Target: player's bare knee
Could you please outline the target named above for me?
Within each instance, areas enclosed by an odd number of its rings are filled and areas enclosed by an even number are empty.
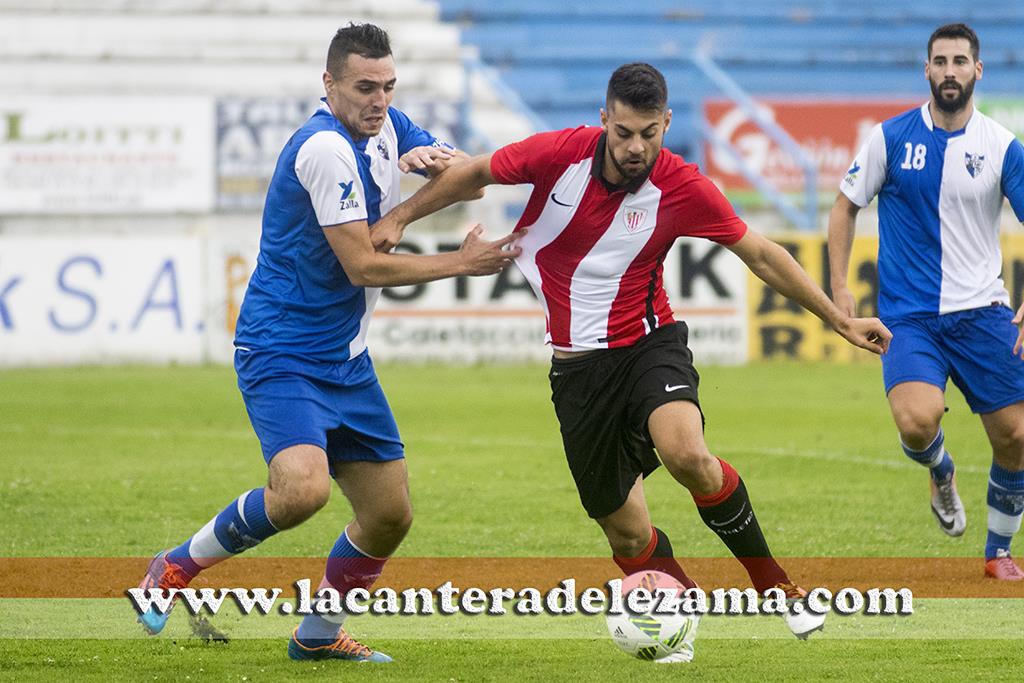
[[[330,478],[312,476],[307,478],[293,478],[281,483],[276,487],[271,488],[268,503],[268,516],[279,530],[293,527],[307,520],[327,504],[330,496]]]
[[[326,498],[310,495],[288,498],[286,503],[280,509],[279,513],[272,516],[272,521],[278,529],[284,529],[294,527],[310,518],[326,504]]]
[[[628,504],[608,516],[595,519],[607,538],[610,547],[614,555],[620,557],[636,557],[642,553],[650,541],[651,537],[651,524],[646,512],[640,513],[635,506],[631,506]]]
[[[934,440],[938,432],[942,413],[935,414],[931,411],[918,408],[906,408],[894,411],[894,418],[903,443],[915,450],[924,450]]]
[[[328,479],[310,481],[310,486],[308,490],[303,492],[302,498],[299,503],[299,507],[310,516],[326,506],[330,497],[331,487]]]
[[[651,536],[651,531],[649,527],[642,529],[610,529],[606,527],[605,532],[610,547],[614,555],[618,557],[636,557],[642,554],[650,542]]]
[[[989,436],[993,452],[994,460],[1002,467],[1011,471],[1019,471],[1024,470],[1024,424],[1015,424],[995,432],[991,432]]]
[[[704,443],[700,443],[659,451],[663,462],[671,475],[687,488],[699,494],[714,488],[720,469],[717,459],[708,450]]]
[[[396,504],[383,507],[363,515],[359,519],[361,527],[374,537],[382,539],[392,539],[399,542],[405,536],[411,527],[413,519],[412,508],[406,504]]]
[[[640,556],[646,548],[650,540],[648,533],[648,538],[643,538],[640,536],[634,536],[627,538],[621,538],[618,542],[613,544],[610,541],[610,546],[614,555],[618,557],[624,557],[631,558]]]

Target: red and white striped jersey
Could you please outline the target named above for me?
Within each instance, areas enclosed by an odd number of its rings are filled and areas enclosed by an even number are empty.
[[[546,341],[558,350],[575,351],[630,346],[660,327],[675,321],[663,284],[663,261],[674,240],[681,236],[703,237],[725,245],[735,244],[747,230],[719,190],[695,166],[663,148],[648,176],[620,189],[607,184],[600,175],[606,140],[600,127],[581,127],[538,134],[496,150],[491,159],[491,174],[499,184],[534,184],[533,192],[517,227],[528,227],[517,264],[542,303],[547,321]]]

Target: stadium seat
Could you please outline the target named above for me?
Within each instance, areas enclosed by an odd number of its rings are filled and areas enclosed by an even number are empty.
[[[689,59],[699,44],[749,93],[767,97],[804,96],[849,97],[855,81],[858,96],[924,97],[921,79],[925,39],[937,25],[958,20],[971,22],[982,36],[986,94],[1016,94],[1024,90],[1024,47],[1018,38],[1024,33],[1024,7],[995,0],[980,0],[951,16],[947,7],[922,0],[899,3],[883,0],[866,0],[858,4],[855,20],[851,20],[848,3],[831,0],[754,0],[742,3],[723,3],[718,0],[651,0],[641,4],[604,0],[510,0],[486,3],[469,0],[441,0],[441,17],[462,26],[462,40],[479,48],[480,54],[549,126],[592,120],[601,104],[609,72],[625,61],[646,61],[656,65],[666,74],[677,122],[669,133],[668,145],[685,152],[699,145],[699,126],[680,118],[698,116],[701,100],[720,95]]]

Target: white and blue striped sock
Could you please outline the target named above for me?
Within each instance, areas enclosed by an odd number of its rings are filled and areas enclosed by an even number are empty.
[[[167,560],[180,566],[191,578],[203,570],[258,544],[275,534],[277,530],[267,516],[264,499],[265,488],[257,488],[244,493],[181,545],[167,552]]]
[[[1012,537],[1019,531],[1024,515],[1024,471],[1011,472],[993,463],[991,469],[987,496],[988,510],[988,531],[985,549],[986,560],[996,558],[1001,550],[1009,554]]]
[[[914,450],[901,442],[904,453],[914,461],[929,468],[932,478],[938,482],[947,481],[954,471],[954,465],[952,459],[944,447],[944,433],[941,427],[931,444],[921,451]]]

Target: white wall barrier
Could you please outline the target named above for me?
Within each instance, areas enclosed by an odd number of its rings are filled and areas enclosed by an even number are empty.
[[[159,238],[111,237],[0,237],[0,366],[134,362],[230,362],[234,324],[258,248],[258,230],[223,230],[203,235]],[[370,329],[369,348],[377,360],[468,362],[546,361],[551,352],[543,343],[545,327],[541,309],[521,274],[514,268],[487,278],[458,278],[384,291]],[[690,325],[690,343],[698,363],[743,363],[747,357],[746,273],[742,263],[726,250],[703,240],[680,240],[665,259],[664,283],[678,315]],[[409,235],[401,249],[421,253],[457,248],[463,235]]]

